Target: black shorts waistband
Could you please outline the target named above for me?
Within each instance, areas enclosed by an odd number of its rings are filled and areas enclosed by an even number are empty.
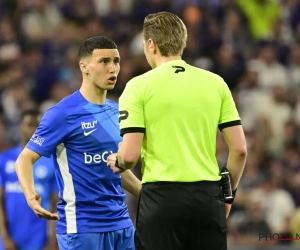
[[[164,181],[161,181],[157,182],[149,182],[141,184],[144,186],[159,185],[174,185],[191,186],[199,186],[216,185],[220,185],[220,181],[206,181],[188,182],[176,182]]]
[[[218,192],[220,189],[220,181],[208,181],[188,182],[171,182],[162,181],[158,182],[151,182],[142,184],[142,188],[145,189],[152,189],[163,188],[182,189],[193,190],[197,189],[213,191],[214,192]]]

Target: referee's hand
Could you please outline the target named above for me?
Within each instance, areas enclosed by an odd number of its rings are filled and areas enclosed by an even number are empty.
[[[120,173],[124,172],[124,170],[116,167],[116,165],[115,167],[116,161],[117,153],[112,153],[114,154],[110,154],[107,159],[107,166],[110,167],[111,170],[116,174],[120,174]]]
[[[225,203],[225,208],[226,220],[228,218],[231,208],[232,205],[230,204]]]

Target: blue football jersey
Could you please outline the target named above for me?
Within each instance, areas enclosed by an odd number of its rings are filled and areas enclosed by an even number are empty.
[[[124,203],[125,197],[121,187],[121,179],[120,175],[114,173],[107,165],[107,159],[108,155],[118,150],[118,145],[121,140],[119,131],[118,114],[118,105],[107,99],[105,104],[101,105],[93,104],[87,101],[78,90],[48,110],[44,115],[35,133],[29,142],[26,147],[44,156],[55,155],[56,176],[58,181],[60,203],[59,201],[57,208],[60,219],[57,223],[57,234],[72,233],[92,233],[113,231],[123,229],[132,226],[132,222],[129,216],[126,204]]]
[[[0,185],[4,192],[5,206],[9,234],[19,247],[32,247],[32,249],[42,249],[47,242],[47,221],[43,219],[39,219],[27,204],[24,194],[18,180],[15,170],[15,162],[22,150],[21,146],[16,146],[6,151],[5,151],[0,154]],[[51,158],[42,157],[33,165],[33,172],[35,183],[35,191],[40,194],[42,199],[42,205],[46,210],[50,209],[50,204],[51,194],[58,191],[54,172],[53,159]]]

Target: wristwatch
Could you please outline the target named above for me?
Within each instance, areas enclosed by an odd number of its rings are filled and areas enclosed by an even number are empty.
[[[116,155],[115,167],[122,170],[122,172],[126,171],[127,170],[123,168],[118,165],[118,158]]]

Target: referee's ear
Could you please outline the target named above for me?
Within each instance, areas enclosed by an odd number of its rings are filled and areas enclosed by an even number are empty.
[[[155,55],[157,53],[158,49],[158,48],[155,42],[150,38],[151,39],[148,39],[147,43],[149,47],[149,48]]]

